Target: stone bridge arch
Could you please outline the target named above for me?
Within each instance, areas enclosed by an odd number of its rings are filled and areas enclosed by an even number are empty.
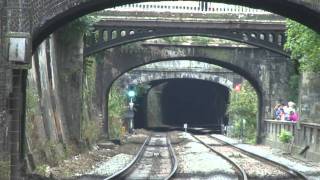
[[[293,72],[293,65],[289,59],[287,58],[263,49],[255,48],[216,47],[186,46],[169,45],[147,44],[136,43],[130,45],[114,48],[107,50],[104,65],[99,67],[103,74],[97,84],[101,84],[101,88],[96,89],[99,97],[108,97],[109,88],[114,80],[124,73],[136,67],[155,62],[174,60],[188,60],[199,61],[216,65],[231,70],[240,75],[249,81],[256,91],[259,99],[258,139],[262,141],[263,132],[264,130],[263,119],[270,116],[273,104],[287,92],[287,83],[282,83],[289,80],[290,72]],[[108,100],[105,102],[102,101],[98,103],[104,113],[105,120],[107,121],[106,116],[107,114],[105,106]]]
[[[255,22],[240,21],[229,20],[215,21],[201,22],[194,20],[189,20],[188,22],[184,22],[171,20],[168,22],[164,22],[156,20],[148,20],[140,19],[136,20],[132,19],[128,20],[122,20],[109,18],[109,19],[99,21],[93,25],[94,31],[90,32],[97,37],[95,40],[89,38],[85,42],[83,53],[85,57],[113,47],[130,43],[144,40],[164,37],[183,36],[200,36],[204,37],[225,39],[247,44],[262,48],[264,48],[282,55],[289,56],[287,52],[285,52],[283,48],[285,41],[285,31],[286,27],[284,22],[282,23],[270,21],[269,23],[259,22],[259,19]]]
[[[26,23],[26,25],[30,24],[32,28],[31,30],[33,39],[34,49],[50,34],[65,24],[77,18],[89,13],[107,8],[133,3],[144,2],[148,2],[145,0],[127,0],[123,1],[103,0],[44,0],[36,0],[31,2],[31,12],[33,12],[31,18],[31,23]],[[259,0],[248,1],[238,0],[216,0],[215,2],[247,6],[248,7],[266,10],[289,18],[297,21],[308,26],[317,31],[320,31],[320,3],[315,0],[311,1],[307,0],[284,0],[280,1],[276,0],[263,1]],[[15,11],[18,3],[10,3],[7,8],[8,10],[8,14]],[[27,12],[23,12],[25,13],[24,17],[26,22],[29,22]],[[12,31],[17,31],[15,26],[12,22]]]
[[[177,79],[191,79],[202,80],[219,84],[226,87],[230,90],[232,90],[236,81],[241,78],[240,76],[233,73],[222,75],[218,75],[214,73],[191,72],[147,72],[140,74],[139,73],[140,71],[136,72],[125,73],[123,76],[120,77],[121,84],[135,84],[135,85],[148,83],[152,81],[162,80]]]

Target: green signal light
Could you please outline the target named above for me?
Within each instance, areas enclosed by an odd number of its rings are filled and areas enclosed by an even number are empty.
[[[135,91],[131,90],[128,92],[128,96],[130,97],[134,97],[135,95]]]

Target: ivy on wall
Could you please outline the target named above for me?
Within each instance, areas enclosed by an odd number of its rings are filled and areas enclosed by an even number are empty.
[[[85,34],[89,34],[90,28],[91,27],[93,23],[97,22],[99,20],[97,16],[94,14],[90,14],[77,19],[64,26],[57,31],[59,34],[59,38],[65,42],[66,44],[70,42],[74,41],[79,38],[79,35],[82,36]]]
[[[97,141],[100,134],[100,131],[97,130],[102,128],[101,122],[92,114],[94,108],[95,108],[94,104],[94,100],[96,89],[95,90],[96,68],[97,64],[95,58],[91,57],[84,59],[84,72],[82,90],[82,109],[81,130],[81,139],[85,141],[88,146],[89,146],[93,144]]]
[[[286,34],[287,40],[285,44],[285,49],[291,53],[291,57],[292,59],[296,59],[300,65],[300,70],[305,71],[319,72],[320,70],[320,34],[314,31],[303,25],[291,20],[287,20],[287,29]]]
[[[109,119],[108,117],[109,137],[112,139],[120,139],[123,134],[122,135],[123,123],[123,115],[127,108],[127,99],[126,95],[117,84],[116,81],[112,86],[109,93],[108,107],[108,111]]]

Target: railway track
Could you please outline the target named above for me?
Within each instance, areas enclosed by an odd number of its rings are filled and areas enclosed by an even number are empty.
[[[148,137],[148,138],[143,145],[134,160],[127,166],[122,170],[110,177],[105,179],[128,179],[132,180],[141,179],[168,179],[173,176],[177,168],[177,159],[174,152],[169,138],[166,133],[155,133]]]
[[[221,152],[216,150],[202,140],[197,136],[201,136],[199,135],[190,134],[195,138],[195,139],[205,146],[218,155],[230,163],[233,167],[233,168],[237,174],[239,180],[247,180],[248,178],[246,173],[242,167],[240,166],[234,161],[226,156]]]
[[[306,180],[307,178],[302,174],[294,170],[282,165],[278,163],[243,150],[236,147],[236,146],[227,143],[221,140],[216,138],[209,135],[192,135],[193,137],[216,153],[221,154],[226,158],[237,165],[241,170],[243,174],[242,179],[263,179],[292,180]]]

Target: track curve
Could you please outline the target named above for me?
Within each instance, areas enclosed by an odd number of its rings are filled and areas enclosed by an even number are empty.
[[[141,148],[134,161],[125,168],[119,172],[112,176],[106,179],[164,179],[166,180],[173,176],[177,168],[177,160],[169,138],[166,133],[155,133],[151,135],[146,141]]]

